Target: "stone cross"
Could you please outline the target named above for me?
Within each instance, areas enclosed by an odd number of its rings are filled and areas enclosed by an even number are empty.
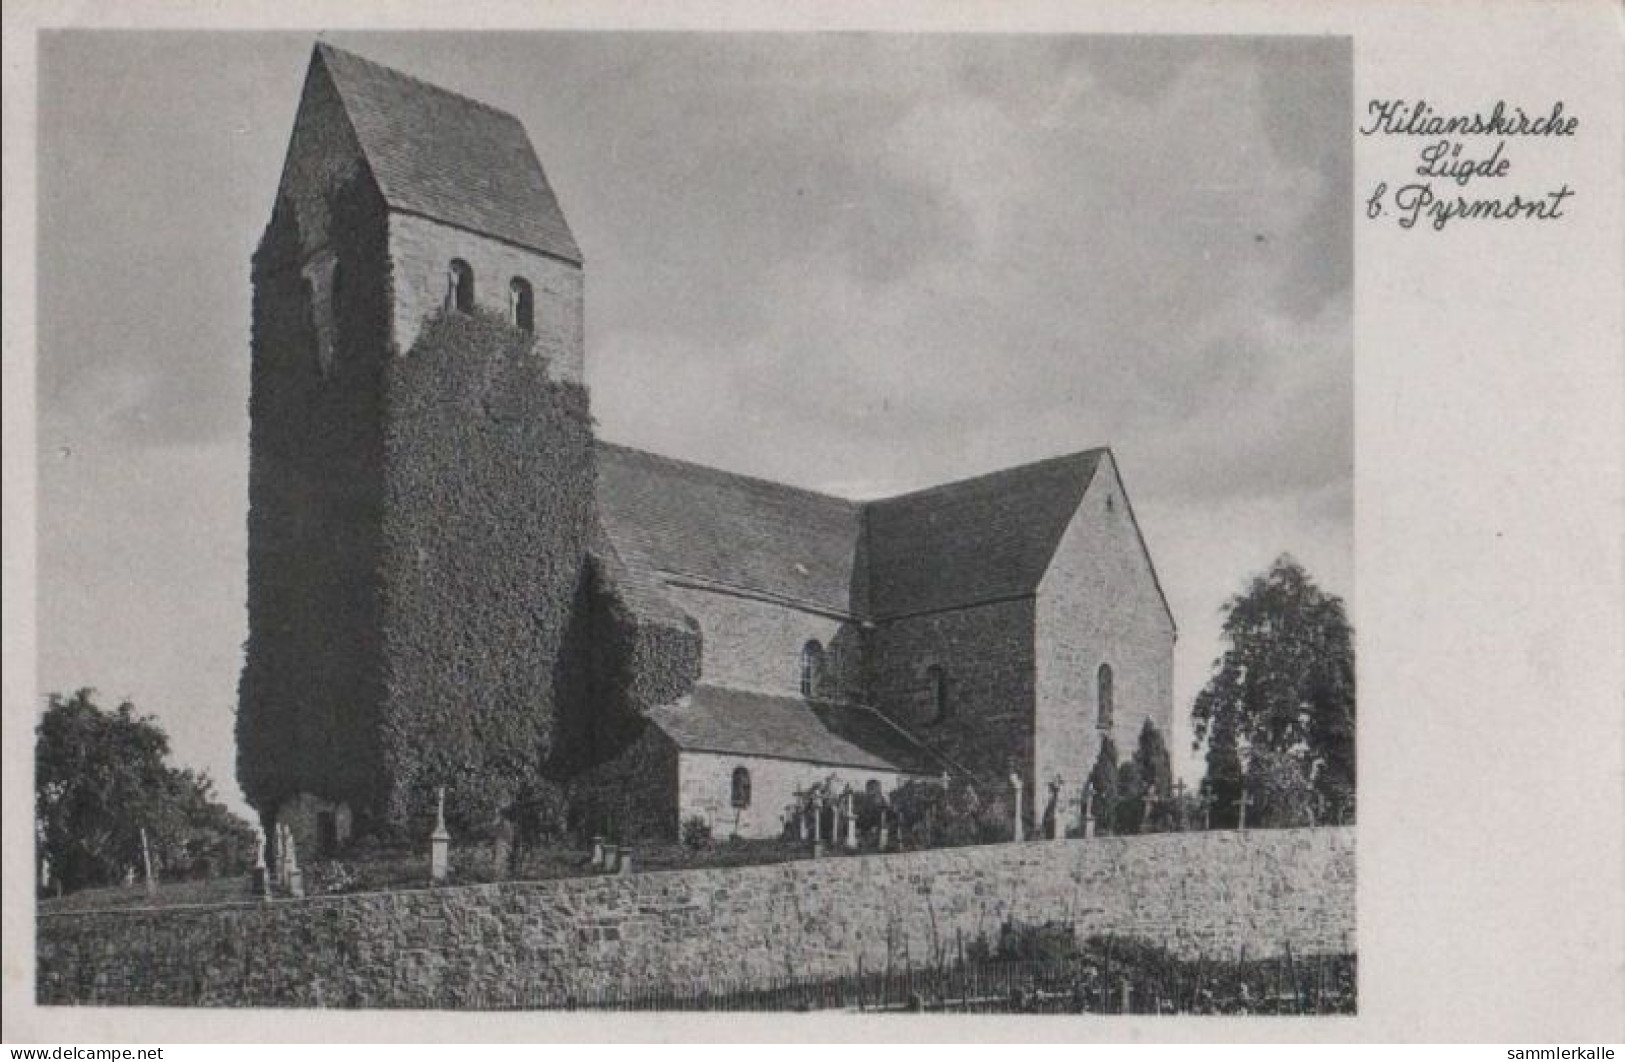
[[[1092,784],[1086,784],[1084,791],[1084,814],[1083,833],[1085,838],[1094,838],[1096,829],[1095,816],[1093,807],[1094,793]]]
[[[845,794],[845,846],[848,851],[856,851],[859,846],[857,832],[853,793],[849,789]]]
[[[815,857],[821,855],[823,850],[823,840],[822,831],[825,802],[823,795],[816,796],[812,810],[813,814],[813,852]]]
[[[1049,802],[1050,811],[1049,818],[1049,837],[1053,840],[1064,839],[1065,833],[1062,820],[1062,810],[1060,800],[1060,795],[1064,784],[1062,778],[1056,777],[1049,784],[1050,797]]]
[[[1182,779],[1175,781],[1173,788],[1173,793],[1175,804],[1175,828],[1182,831],[1188,827],[1185,800],[1186,786]]]
[[[1204,785],[1201,791],[1200,804],[1203,815],[1203,830],[1211,830],[1211,812],[1214,801],[1210,790]]]
[[[1147,785],[1142,812],[1142,821],[1140,829],[1142,833],[1149,832],[1148,828],[1153,816],[1153,812],[1158,796],[1157,786],[1153,783]]]
[[[435,827],[430,837],[431,859],[431,880],[437,883],[445,881],[449,873],[449,844],[451,837],[444,821],[444,805],[445,787],[441,786],[437,788],[437,807]]]
[[[1239,832],[1247,830],[1247,809],[1251,802],[1248,793],[1243,788],[1238,803],[1239,810],[1238,827]]]
[[[605,864],[604,838],[600,835],[594,835],[593,840],[592,856],[590,865],[593,870],[602,870]]]
[[[889,848],[889,809],[883,806],[880,811],[880,819],[878,841],[878,849],[883,852]]]
[[[149,897],[156,893],[156,882],[153,875],[152,864],[146,828],[142,825],[140,833],[145,880],[145,888]]]
[[[1013,840],[1018,843],[1025,840],[1023,821],[1022,794],[1022,779],[1018,772],[1012,771],[1010,780],[1014,796]]]

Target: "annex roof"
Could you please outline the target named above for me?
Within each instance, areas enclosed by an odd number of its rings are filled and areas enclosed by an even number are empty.
[[[908,768],[837,733],[847,714],[873,711],[869,709],[835,710],[832,705],[822,711],[842,716],[833,727],[813,703],[803,699],[701,684],[685,699],[652,709],[647,717],[684,750],[777,758],[817,764],[908,773],[930,773],[917,766],[925,754],[891,727],[884,739],[890,746],[910,745],[913,750],[899,757],[915,765]]]
[[[511,114],[320,42],[312,60],[325,68],[333,81],[381,194],[389,207],[504,240],[578,264],[582,256],[521,121]]]

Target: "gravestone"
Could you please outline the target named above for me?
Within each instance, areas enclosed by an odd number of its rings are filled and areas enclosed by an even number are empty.
[[[1010,781],[1014,795],[1013,804],[1014,813],[1013,818],[1013,841],[1019,843],[1025,840],[1022,799],[1022,780],[1018,772],[1011,772]]]

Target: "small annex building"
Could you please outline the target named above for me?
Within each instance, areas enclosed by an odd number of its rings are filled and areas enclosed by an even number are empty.
[[[320,43],[313,53],[271,222],[256,257],[249,526],[249,642],[238,712],[239,777],[265,823],[288,822],[306,845],[341,845],[350,833],[422,820],[439,785],[457,815],[479,816],[462,795],[501,793],[544,774],[626,833],[674,837],[685,818],[703,817],[718,836],[777,836],[797,791],[830,779],[860,792],[945,776],[1008,797],[1014,776],[1031,819],[1075,820],[1085,779],[1105,738],[1128,749],[1145,721],[1170,728],[1175,626],[1112,451],[1101,446],[894,497],[858,502],[597,440],[585,403],[584,257],[523,127],[512,115]]]

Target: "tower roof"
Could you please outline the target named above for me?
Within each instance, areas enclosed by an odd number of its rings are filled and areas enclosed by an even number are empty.
[[[316,44],[313,59],[329,72],[377,185],[389,207],[499,239],[578,264],[582,256],[521,122],[512,114],[430,84],[324,43]]]

